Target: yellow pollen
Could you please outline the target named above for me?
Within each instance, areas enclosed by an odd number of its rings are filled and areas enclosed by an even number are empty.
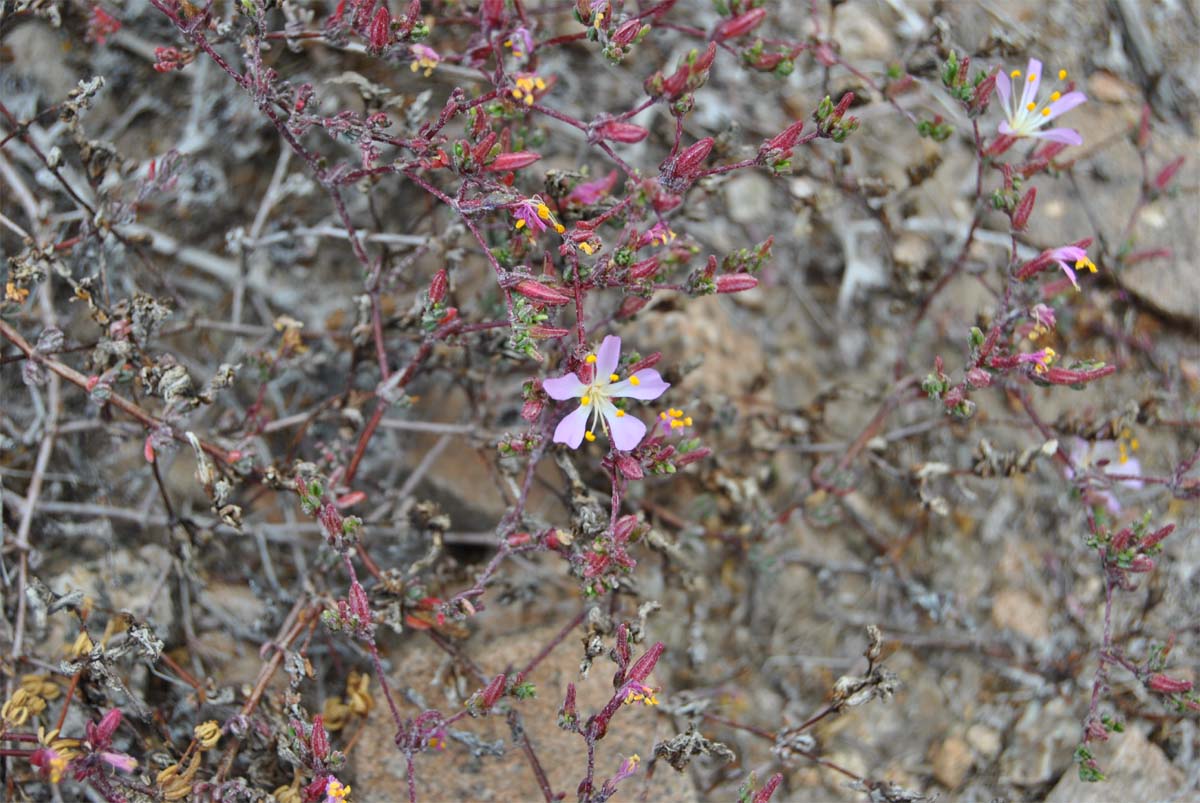
[[[581,397],[580,402],[582,406],[586,406],[590,404],[591,400],[590,396],[586,396]]]
[[[589,255],[593,254],[595,249],[586,241],[579,244],[580,249]]]
[[[1037,80],[1037,75],[1033,73],[1030,73],[1027,78],[1026,81],[1027,83],[1030,82]]]
[[[678,420],[671,420],[670,426],[672,429],[679,428],[683,426],[682,422]]]
[[[665,412],[660,412],[660,419],[664,421],[668,419],[668,414]]]
[[[1056,91],[1051,94],[1050,99],[1053,103],[1057,101],[1061,98],[1061,92]]]
[[[682,415],[682,411],[677,409],[673,409],[669,411],[673,418],[680,418]]]
[[[1128,428],[1123,428],[1119,435],[1119,438],[1124,439],[1129,439],[1132,434],[1131,430]]]
[[[1042,110],[1042,115],[1046,117],[1050,116],[1051,112],[1051,110],[1047,107]]]
[[[1027,108],[1030,112],[1036,109],[1036,104],[1035,102],[1031,102],[1027,104]]]
[[[683,419],[683,421],[685,426],[692,426],[693,422],[693,418],[689,416]]]
[[[1032,330],[1028,336],[1031,341],[1035,341],[1039,338],[1040,332],[1036,329]]]
[[[1058,73],[1059,80],[1065,80],[1068,74],[1065,69],[1061,69]]]
[[[596,438],[595,434],[591,431],[587,431],[584,436],[586,440],[590,442],[594,442]]]
[[[1045,348],[1045,355],[1044,359],[1047,363],[1053,360],[1056,356],[1056,352],[1051,348]]]
[[[584,361],[589,364],[593,364],[597,361],[597,357],[593,354],[588,354]]]
[[[1095,264],[1090,259],[1085,256],[1076,261],[1075,266],[1076,269],[1086,269],[1092,273],[1096,273],[1097,269]]]
[[[636,386],[640,385],[640,379],[635,375],[629,377],[629,381],[631,385]]]
[[[537,213],[540,218],[544,220],[549,220],[550,216],[550,210],[544,203],[540,203],[537,208]]]
[[[532,94],[528,94],[525,99],[525,104],[531,106],[534,102],[534,98]]]
[[[1140,447],[1140,443],[1138,439],[1135,438],[1130,441],[1130,447],[1133,451],[1137,451]]]
[[[1126,447],[1125,443],[1119,443],[1119,462],[1122,464],[1126,464],[1129,458]]]
[[[615,373],[611,374],[610,375],[610,382],[617,382],[619,379],[619,375]]]
[[[534,84],[538,90],[544,90],[546,87],[544,80],[539,77],[534,80]]]
[[[513,44],[511,39],[508,39],[504,41],[504,45],[508,47],[512,47]]]
[[[565,226],[558,222],[554,222],[554,228],[559,235],[563,234],[565,230]]]
[[[1014,70],[1010,73],[1010,77],[1014,78],[1018,78],[1022,75],[1020,70]]]
[[[624,410],[617,409],[616,413],[616,417],[625,417],[626,414]]]
[[[515,223],[515,228],[519,230],[523,228],[526,224],[525,219],[517,219]]]

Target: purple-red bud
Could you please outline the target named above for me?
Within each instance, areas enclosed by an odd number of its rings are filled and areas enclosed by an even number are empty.
[[[1035,204],[1037,191],[1034,186],[1022,197],[1015,209],[1012,216],[1012,226],[1015,231],[1024,231]]]
[[[757,278],[749,274],[743,273],[719,275],[715,281],[717,293],[732,293],[741,292],[752,289],[757,286],[758,282]]]
[[[391,35],[391,14],[385,2],[376,11],[368,28],[368,38],[369,50],[374,53],[381,53],[389,43]]]
[[[976,367],[969,370],[966,374],[966,378],[971,387],[976,388],[984,388],[990,386],[992,379],[992,374],[982,368]]]
[[[500,154],[485,168],[491,172],[501,172],[523,168],[541,159],[541,155],[537,153],[528,151],[520,151]]]
[[[708,457],[712,454],[712,450],[707,447],[700,447],[689,452],[683,455],[675,461],[676,468],[681,468],[692,463],[702,460]]]
[[[714,147],[714,140],[710,137],[705,137],[685,149],[677,156],[672,167],[672,172],[679,177],[688,178],[699,172],[702,166]]]
[[[645,26],[640,19],[631,19],[618,26],[610,40],[612,44],[621,47],[627,46],[636,40],[644,28],[648,30],[650,26]]]
[[[659,267],[659,261],[657,257],[652,257],[635,263],[629,267],[628,272],[631,279],[639,280],[648,278],[656,273]]]
[[[656,642],[631,666],[627,674],[628,681],[641,683],[649,676],[665,649],[665,644],[661,642]]]
[[[572,298],[558,291],[532,279],[523,279],[516,284],[513,289],[518,293],[533,300],[550,305],[564,305],[572,302]]]
[[[1156,190],[1160,192],[1165,191],[1167,187],[1185,162],[1185,156],[1180,156],[1162,169],[1155,178],[1153,183]]]
[[[783,779],[782,773],[775,773],[754,796],[751,803],[768,803],[775,792],[780,785]]]
[[[315,715],[313,718],[313,725],[310,740],[310,749],[314,757],[318,760],[323,761],[328,758],[330,751],[330,746],[328,734],[324,725],[322,715]]]
[[[597,127],[596,134],[600,139],[629,144],[640,142],[648,136],[649,131],[641,126],[635,124],[613,120],[609,120]]]
[[[350,586],[348,598],[349,606],[351,614],[361,623],[365,626],[371,624],[371,611],[369,602],[365,590],[357,580],[353,580]]]
[[[481,700],[484,708],[489,709],[494,706],[504,693],[506,681],[506,674],[499,674],[487,685],[483,691]]]
[[[758,7],[724,22],[715,29],[712,38],[714,42],[722,42],[745,34],[759,26],[766,19],[767,12],[766,8]]]
[[[623,453],[618,455],[615,462],[622,475],[627,479],[632,480],[638,480],[644,478],[644,472],[642,467],[640,461],[628,454]]]
[[[445,297],[446,292],[448,288],[448,273],[444,268],[437,271],[431,281],[429,289],[429,298],[432,303],[440,303]]]
[[[1147,686],[1153,691],[1166,694],[1173,694],[1190,692],[1194,684],[1190,681],[1172,678],[1160,673],[1156,673],[1151,675],[1147,681]]]
[[[1148,535],[1140,544],[1140,549],[1149,549],[1157,545],[1175,530],[1176,525],[1171,523]]]

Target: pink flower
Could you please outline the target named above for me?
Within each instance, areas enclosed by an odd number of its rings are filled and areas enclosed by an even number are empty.
[[[1050,348],[1044,348],[1034,352],[1019,354],[1017,358],[1018,363],[1032,364],[1035,372],[1039,374],[1043,374],[1047,372],[1049,366],[1057,356],[1055,351]]]
[[[411,71],[416,72],[423,70],[424,77],[429,77],[441,60],[441,56],[433,49],[425,45],[417,44],[413,44],[410,49],[413,60],[411,64]]]
[[[606,336],[596,354],[589,355],[586,361],[592,369],[592,378],[586,384],[573,373],[545,380],[543,386],[548,395],[555,400],[580,399],[580,407],[565,417],[556,428],[553,440],[576,450],[584,439],[595,441],[595,425],[599,421],[617,450],[628,451],[636,447],[646,433],[646,424],[613,405],[612,398],[629,398],[647,401],[657,399],[669,386],[655,369],[642,369],[623,380],[614,372],[619,364],[621,340],[615,336]]]
[[[1046,256],[1051,260],[1057,263],[1071,281],[1076,290],[1080,290],[1076,275],[1076,270],[1086,269],[1095,274],[1097,268],[1087,255],[1086,250],[1081,247],[1073,245],[1065,246],[1049,251]]]
[[[511,209],[512,213],[516,217],[515,228],[519,230],[528,226],[532,232],[542,233],[549,225],[553,226],[557,232],[561,234],[565,231],[565,227],[555,219],[548,206],[539,197],[535,196],[530,199],[524,199],[516,203]]]
[[[519,58],[525,58],[534,50],[534,43],[530,33],[525,27],[519,27],[513,31],[509,38],[504,41],[504,45],[511,48],[514,57]]]
[[[1064,95],[1057,91],[1050,95],[1048,104],[1039,108],[1037,101],[1037,96],[1042,77],[1042,63],[1036,59],[1030,59],[1025,76],[1021,95],[1018,99],[1014,94],[1012,80],[1021,77],[1021,70],[1014,70],[1009,74],[997,73],[995,87],[1005,107],[1006,120],[1001,122],[998,129],[1000,134],[1013,137],[1029,137],[1045,139],[1070,145],[1080,145],[1084,141],[1078,132],[1069,128],[1057,128],[1041,131],[1047,123],[1086,101],[1086,95],[1078,91],[1071,91]],[[1059,80],[1066,80],[1066,70],[1060,70],[1058,74]]]
[[[1139,445],[1137,440],[1123,432],[1120,441],[1108,440],[1091,443],[1081,438],[1074,439],[1070,451],[1070,457],[1079,470],[1086,471],[1089,467],[1096,466],[1102,474],[1114,473],[1138,477],[1143,473],[1138,459],[1128,453],[1132,450],[1136,451]],[[1104,502],[1109,512],[1115,515],[1121,511],[1121,505],[1111,490],[1089,488],[1084,491]],[[1135,490],[1144,487],[1144,483],[1137,479],[1119,480],[1121,485]],[[1067,468],[1067,478],[1074,478],[1074,472]]]
[[[609,783],[614,786],[624,780],[634,775],[641,760],[640,756],[635,753],[626,758],[623,762],[615,775],[610,779]]]
[[[127,754],[110,751],[101,751],[98,756],[103,761],[119,771],[128,773],[133,771],[137,766],[137,760]]]
[[[589,205],[597,203],[600,199],[609,193],[615,185],[617,180],[617,170],[612,170],[607,176],[579,184],[574,187],[566,199],[568,203],[577,203],[583,205]]]

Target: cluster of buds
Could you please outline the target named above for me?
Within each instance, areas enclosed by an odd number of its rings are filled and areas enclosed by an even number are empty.
[[[847,92],[841,98],[837,104],[833,104],[829,95],[822,99],[814,113],[814,118],[820,136],[840,143],[844,142],[847,136],[859,127],[859,120],[855,117],[845,115],[855,98],[854,92]]]
[[[105,45],[108,37],[116,33],[121,27],[121,22],[105,11],[99,4],[92,6],[85,37],[86,41],[93,42],[99,45]]]
[[[671,193],[680,194],[703,174],[705,163],[715,144],[714,138],[706,137],[682,150],[676,155],[665,160],[660,166],[659,183]]]
[[[448,272],[443,268],[437,271],[431,281],[421,313],[421,320],[422,328],[427,332],[431,332],[454,321],[457,317],[458,311],[456,307],[448,306],[445,302],[448,285]]]
[[[689,294],[694,296],[735,293],[752,289],[757,286],[758,280],[755,276],[748,272],[741,271],[717,275],[718,264],[716,256],[710,255],[704,267],[696,270],[689,276],[686,285],[686,289]]]
[[[156,47],[154,51],[155,59],[153,70],[162,73],[180,70],[195,59],[194,51],[184,51],[171,47]]]
[[[502,673],[493,678],[483,689],[472,694],[465,704],[466,709],[472,717],[476,717],[486,714],[494,707],[505,694],[507,677]]]
[[[786,77],[794,71],[794,59],[799,51],[792,49],[787,49],[774,52],[766,52],[764,42],[760,39],[741,53],[743,64],[748,68],[760,72],[770,72],[780,77]]]
[[[969,74],[970,57],[963,57],[960,62],[958,54],[952,50],[941,68],[941,79],[944,86],[952,96],[962,103],[969,115],[973,117],[985,112],[996,85],[996,70],[989,74],[978,72],[972,79]]]
[[[1175,524],[1168,524],[1152,532],[1147,532],[1144,523],[1139,522],[1136,526],[1123,528],[1111,536],[1104,550],[1105,561],[1110,569],[1123,573],[1147,573],[1153,570],[1156,564],[1152,556],[1161,551],[1161,542],[1175,530]]]
[[[644,89],[652,98],[664,100],[670,104],[672,113],[678,116],[686,113],[691,110],[693,103],[691,93],[705,84],[716,54],[716,44],[710,42],[703,54],[696,50],[691,51],[680,66],[669,77],[658,71],[645,80]]]
[[[410,0],[403,17],[393,18],[386,0],[339,0],[337,7],[326,23],[326,29],[331,35],[340,37],[347,28],[366,40],[368,51],[374,55],[381,55],[395,42],[421,38],[428,34],[428,29],[421,17],[421,0]]]
[[[807,136],[801,142],[801,136],[805,121],[796,121],[774,137],[764,141],[758,152],[757,159],[758,163],[766,167],[773,173],[777,175],[790,173],[793,150],[798,144],[802,144],[816,138],[817,134],[813,133]]]
[[[322,612],[322,620],[333,632],[348,632],[362,639],[370,639],[373,635],[374,627],[370,605],[365,590],[357,580],[352,580],[347,599],[338,599],[336,609],[330,608]]]

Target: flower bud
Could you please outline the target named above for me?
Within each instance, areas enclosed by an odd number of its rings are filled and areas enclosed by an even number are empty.
[[[523,279],[516,284],[513,289],[518,293],[526,297],[544,304],[555,305],[564,305],[572,302],[571,297],[532,279]]]
[[[630,278],[637,280],[645,279],[654,275],[657,271],[659,267],[659,261],[657,257],[652,257],[635,263],[629,267],[628,272]]]
[[[541,154],[528,151],[501,153],[485,168],[491,172],[501,172],[523,168],[541,159]]]
[[[482,695],[482,702],[485,709],[489,709],[494,706],[504,693],[506,680],[506,675],[502,673],[496,676],[485,688]]]
[[[752,803],[768,803],[775,792],[781,783],[783,779],[782,773],[775,773],[752,798]]]
[[[431,281],[429,289],[429,300],[434,303],[439,303],[444,299],[448,286],[448,273],[444,268],[437,271]]]
[[[631,44],[645,32],[649,31],[650,26],[644,25],[640,19],[630,19],[619,26],[610,39],[611,43],[619,47],[625,47]]]
[[[1034,186],[1022,197],[1012,215],[1012,225],[1014,230],[1019,232],[1025,230],[1027,223],[1035,204],[1037,191]]]
[[[1185,156],[1180,156],[1163,168],[1155,178],[1153,184],[1156,190],[1160,192],[1165,191],[1168,185],[1185,162]]]
[[[765,8],[759,7],[728,20],[719,25],[714,32],[712,38],[714,42],[722,42],[746,34],[761,24],[768,13]]]
[[[372,619],[369,601],[365,591],[358,581],[354,580],[351,584],[348,597],[349,606],[351,614],[364,626],[369,625]]]
[[[1174,531],[1176,525],[1171,523],[1148,535],[1139,545],[1142,550],[1149,549],[1157,545]]]
[[[618,664],[623,667],[628,665],[631,657],[628,634],[628,625],[622,622],[617,631],[616,650]],[[622,682],[618,681],[615,686],[620,686]]]
[[[613,120],[609,120],[597,127],[596,134],[600,139],[629,144],[640,142],[648,136],[649,131],[641,126],[635,124]]]
[[[639,523],[637,516],[630,514],[618,519],[613,530],[613,536],[614,540],[620,543],[626,541],[634,531]]]
[[[1156,564],[1154,560],[1144,555],[1137,555],[1131,562],[1127,571],[1134,573],[1148,573],[1154,570]]]
[[[966,378],[971,387],[976,388],[984,388],[990,386],[992,380],[992,376],[989,372],[982,368],[977,367],[967,371]]]
[[[644,473],[640,461],[628,454],[622,453],[616,459],[616,464],[621,473],[626,479],[633,480],[638,480],[644,478]]]
[[[727,274],[716,277],[715,283],[717,293],[733,293],[740,292],[752,289],[757,286],[758,282],[757,278],[749,274],[743,273],[737,273],[735,274]]]
[[[1189,681],[1177,679],[1159,673],[1155,673],[1150,676],[1147,682],[1148,687],[1153,691],[1166,694],[1173,694],[1190,692],[1193,687],[1193,683]]]
[[[323,719],[322,715],[315,715],[313,718],[313,725],[310,740],[310,749],[315,759],[323,761],[329,756],[330,750],[330,746],[328,734],[323,723]]]
[[[712,454],[712,450],[707,447],[702,447],[684,454],[675,461],[676,468],[681,468],[692,463],[705,459]]]
[[[391,15],[386,3],[377,9],[371,21],[368,31],[368,51],[377,54],[382,53],[388,46],[391,34]]]
[[[628,681],[641,683],[649,676],[665,649],[665,644],[661,642],[656,642],[631,666],[627,674]]]
[[[617,319],[630,318],[643,308],[649,303],[649,299],[639,296],[628,296],[623,301],[616,314]]]

